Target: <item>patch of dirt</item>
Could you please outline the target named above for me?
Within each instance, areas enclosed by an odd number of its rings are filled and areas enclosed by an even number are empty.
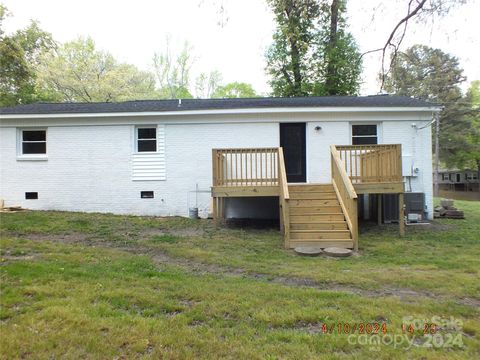
[[[181,237],[199,237],[205,235],[205,230],[201,228],[186,228],[182,229],[170,229],[166,230],[158,229],[149,229],[141,232],[139,237],[145,238],[149,238],[153,236],[169,235]]]
[[[13,254],[10,250],[2,250],[1,254],[0,255],[0,264],[4,265],[12,262],[19,261],[32,260],[37,257],[38,257],[38,254],[28,254],[23,252],[19,252],[15,251]]]
[[[306,332],[309,334],[317,334],[322,333],[322,329],[323,323],[318,322],[316,323],[311,323],[299,322],[294,325],[293,328],[295,330]]]
[[[269,282],[287,286],[312,288],[323,291],[334,291],[352,293],[360,296],[373,298],[393,296],[398,298],[404,302],[411,302],[420,297],[424,298],[444,300],[449,300],[449,298],[426,291],[421,291],[402,288],[390,288],[384,287],[380,289],[370,290],[354,287],[347,285],[328,282],[319,282],[312,279],[304,278],[275,276],[270,274],[252,273],[240,268],[227,267],[219,265],[202,263],[184,258],[178,258],[172,257],[156,249],[144,248],[118,248],[121,250],[134,253],[138,255],[147,255],[151,257],[153,262],[159,265],[170,265],[179,266],[188,271],[195,274],[212,274],[222,276],[244,277],[266,282]],[[475,307],[480,307],[480,299],[468,298],[454,299],[459,304]]]
[[[418,232],[425,231],[442,232],[447,231],[451,231],[455,230],[456,226],[453,224],[449,224],[441,223],[441,221],[437,220],[432,220],[427,224],[429,225],[416,225],[406,226],[408,227],[408,231]]]
[[[17,237],[40,241],[51,241],[71,244],[75,244],[79,243],[90,246],[97,246],[107,248],[112,248],[138,255],[149,256],[156,265],[161,266],[165,265],[181,267],[184,270],[197,275],[202,275],[207,274],[221,276],[243,277],[286,286],[311,288],[323,291],[332,291],[345,292],[365,297],[375,298],[392,296],[398,298],[404,302],[411,302],[418,298],[424,298],[444,301],[453,300],[451,298],[426,291],[422,291],[403,288],[393,288],[383,287],[379,289],[364,289],[344,284],[340,284],[331,282],[319,282],[312,279],[306,278],[275,276],[276,275],[249,272],[244,269],[212,264],[203,263],[191,259],[172,257],[161,250],[137,245],[125,246],[115,243],[95,240],[83,234],[74,234],[52,235],[35,234],[21,235]],[[465,297],[461,298],[453,299],[458,304],[465,305],[471,307],[480,307],[480,299]],[[195,237],[202,233],[203,229],[195,229]],[[162,234],[172,234],[171,229]],[[160,231],[157,229],[155,234],[160,235]],[[153,231],[148,232],[153,235]]]
[[[73,244],[80,243],[88,245],[92,243],[91,237],[84,234],[79,233],[63,234],[56,234],[52,235],[29,233],[31,234],[15,234],[14,236],[34,241],[47,241],[58,242],[68,244]]]
[[[30,260],[35,258],[35,256],[33,255],[3,255],[1,256],[0,257],[2,262],[6,261],[25,260]]]

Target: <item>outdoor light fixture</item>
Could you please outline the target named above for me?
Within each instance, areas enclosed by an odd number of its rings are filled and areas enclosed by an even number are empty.
[[[317,126],[313,129],[315,129],[315,131],[319,131],[323,128],[321,126]]]

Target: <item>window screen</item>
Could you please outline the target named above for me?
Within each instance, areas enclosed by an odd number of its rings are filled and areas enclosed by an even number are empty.
[[[46,154],[46,130],[22,130],[22,154]]]
[[[377,125],[352,125],[352,145],[377,144],[378,143],[377,130]]]
[[[157,133],[156,128],[137,128],[137,152],[157,152]]]

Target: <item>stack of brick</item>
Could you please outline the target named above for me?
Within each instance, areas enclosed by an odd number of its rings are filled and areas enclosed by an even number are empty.
[[[460,219],[464,219],[464,212],[460,210],[453,206],[454,205],[454,201],[450,199],[442,199],[441,202],[440,206],[435,207],[434,212],[434,217],[437,218],[443,218]]]

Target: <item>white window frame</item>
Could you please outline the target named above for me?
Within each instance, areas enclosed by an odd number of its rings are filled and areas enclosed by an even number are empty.
[[[467,181],[478,180],[477,177],[477,173],[475,172],[466,172],[465,174],[465,178]]]
[[[381,129],[381,123],[377,122],[365,122],[361,121],[363,122],[350,122],[350,133],[349,140],[351,145],[353,145],[353,137],[354,139],[353,130],[353,126],[361,125],[375,125],[377,131],[376,136],[377,140],[377,144],[382,144]],[[372,135],[368,135],[366,136],[354,136],[357,137],[373,137]]]
[[[136,126],[134,129],[134,137],[135,141],[134,146],[134,152],[137,154],[152,154],[157,153],[159,148],[158,139],[158,127],[155,125],[144,125],[140,126]],[[139,151],[138,148],[138,144],[139,140],[142,141],[138,137],[138,130],[141,129],[155,129],[155,133],[156,137],[155,136],[156,146],[156,150],[154,151]]]
[[[48,159],[48,128],[42,127],[39,128],[36,127],[32,128],[17,128],[17,160],[36,161],[44,161]],[[45,144],[46,148],[45,153],[37,154],[23,154],[23,135],[24,131],[45,131]]]

